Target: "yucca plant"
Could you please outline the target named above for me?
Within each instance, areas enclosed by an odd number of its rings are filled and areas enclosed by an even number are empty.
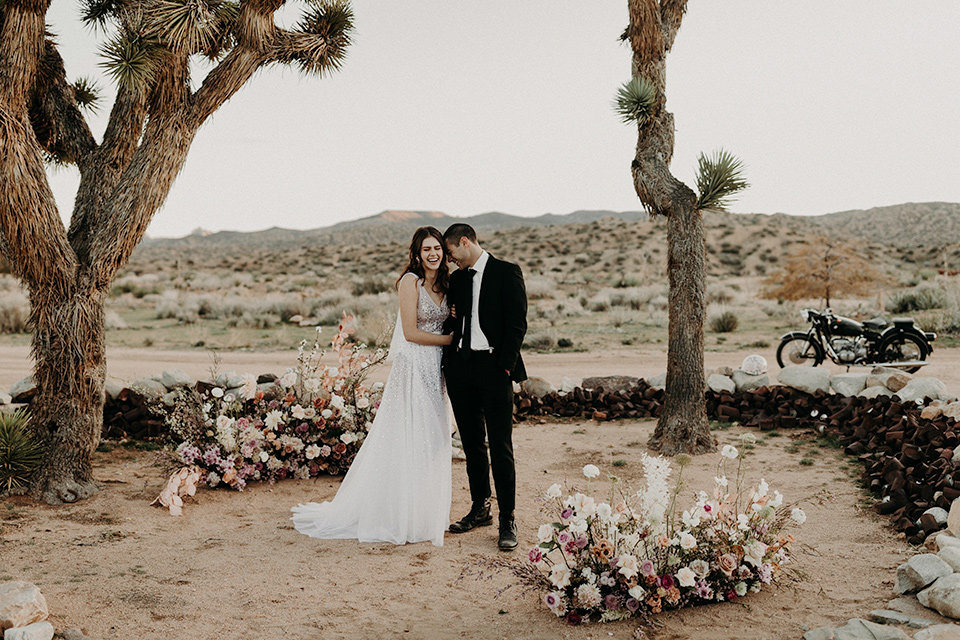
[[[652,113],[656,99],[656,89],[654,85],[644,78],[637,76],[630,81],[626,83],[619,89],[613,106],[625,123],[636,122],[641,125],[645,123]]]
[[[28,478],[35,468],[39,467],[43,457],[43,447],[29,433],[26,427],[29,417],[26,411],[20,409],[12,413],[6,413],[0,414],[0,493],[10,492],[11,490],[25,487]]]
[[[747,188],[749,185],[743,177],[743,163],[730,153],[720,149],[714,153],[712,157],[708,157],[701,153],[698,160],[698,166],[697,185],[699,194],[696,207],[700,211],[707,210],[724,211],[731,201],[732,195]]]

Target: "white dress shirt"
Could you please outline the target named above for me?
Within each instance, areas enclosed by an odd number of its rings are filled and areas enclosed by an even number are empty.
[[[472,287],[473,287],[472,295],[471,336],[471,349],[475,351],[489,351],[491,347],[487,338],[483,333],[480,327],[479,316],[479,302],[483,276],[484,271],[490,255],[484,250],[471,268],[476,272],[473,277]]]

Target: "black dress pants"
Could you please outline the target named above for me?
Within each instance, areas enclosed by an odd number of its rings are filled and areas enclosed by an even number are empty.
[[[498,511],[501,516],[512,515],[515,507],[515,491],[516,479],[512,439],[513,417],[513,384],[508,373],[498,367],[494,353],[472,352],[465,354],[457,352],[444,358],[444,371],[448,392],[466,457],[467,472],[473,505],[477,505],[491,496],[490,477],[491,467],[498,504]],[[489,444],[489,459],[486,439]]]

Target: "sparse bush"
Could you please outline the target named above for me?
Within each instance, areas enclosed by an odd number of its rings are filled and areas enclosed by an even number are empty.
[[[105,325],[107,330],[127,329],[127,324],[115,310],[107,310],[105,313]]]
[[[610,322],[613,326],[618,328],[622,326],[635,323],[636,319],[636,312],[621,308],[615,308],[609,314],[609,318]]]
[[[533,276],[525,279],[525,286],[528,300],[547,299],[551,299],[555,297],[557,292],[557,282],[551,278],[544,276]]]
[[[0,333],[7,334],[24,333],[30,330],[29,324],[30,308],[27,298],[19,291],[13,291],[0,297]]]
[[[371,294],[377,294],[393,290],[393,282],[389,282],[385,279],[381,278],[371,278],[367,277],[360,281],[354,282],[352,288],[352,295],[359,296]]]
[[[574,345],[571,339],[565,338],[559,338],[557,341],[557,348],[570,348]]]
[[[523,343],[524,348],[535,350],[551,350],[557,346],[557,339],[549,332],[536,332],[526,336]]]
[[[261,313],[255,313],[246,312],[239,316],[232,317],[227,320],[227,325],[231,327],[261,329],[268,329],[272,328],[281,322],[280,317],[272,314],[260,312]]]
[[[115,280],[111,288],[110,295],[117,296],[127,293],[131,294],[137,298],[142,298],[151,294],[159,294],[164,291],[165,285],[161,280],[159,276],[155,274],[146,274],[142,275],[127,275]]]
[[[708,288],[707,295],[707,303],[728,304],[733,301],[734,297],[730,290],[725,287],[719,287],[715,288]]]
[[[713,332],[718,333],[727,333],[735,331],[737,329],[739,322],[737,315],[731,311],[725,311],[710,319],[710,327]]]
[[[913,289],[892,295],[886,309],[892,313],[901,313],[915,311],[946,308],[948,301],[946,292],[938,287],[922,285]]]

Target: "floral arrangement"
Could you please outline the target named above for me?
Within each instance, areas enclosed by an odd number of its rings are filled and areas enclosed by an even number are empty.
[[[590,619],[609,621],[638,616],[646,618],[663,610],[736,599],[759,590],[779,576],[790,559],[789,548],[794,539],[784,529],[805,522],[803,510],[784,505],[782,495],[763,481],[748,491],[743,490],[744,467],[741,456],[733,482],[726,475],[726,466],[740,456],[736,448],[728,444],[723,448],[713,491],[695,493],[693,506],[678,514],[677,497],[680,491],[683,466],[690,461],[685,455],[676,457],[681,470],[675,485],[670,484],[670,462],[662,457],[642,457],[646,487],[631,496],[618,496],[612,489],[610,502],[600,501],[589,495],[589,481],[601,473],[594,464],[583,468],[588,491],[565,496],[559,483],[547,489],[547,499],[555,504],[559,518],[538,528],[539,545],[531,549],[523,567],[513,565],[514,574],[530,589],[544,592],[543,601],[554,614],[575,625]]]
[[[378,407],[383,385],[377,382],[369,388],[362,383],[370,367],[386,358],[382,349],[370,356],[362,344],[348,345],[352,316],[344,315],[330,347],[338,355],[337,366],[323,364],[318,334],[311,350],[306,349],[307,341],[301,342],[296,365],[273,383],[259,384],[255,375],[245,374],[240,388],[228,389],[209,383],[200,383],[194,388],[182,389],[172,408],[161,411],[173,440],[174,451],[168,467],[199,468],[202,482],[211,487],[227,486],[241,491],[249,481],[274,481],[290,477],[303,479],[323,474],[338,475],[348,469],[368,432]],[[177,489],[172,489],[167,501],[172,502]]]

